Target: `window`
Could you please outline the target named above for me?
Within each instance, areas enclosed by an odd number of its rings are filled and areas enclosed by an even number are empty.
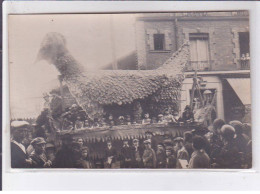
[[[165,38],[164,34],[155,34],[153,35],[154,41],[154,50],[166,50],[164,49],[165,47]]]
[[[189,35],[190,47],[190,51],[191,65],[192,69],[203,70],[209,69],[210,65],[209,62],[210,58],[209,53],[209,37],[208,33],[190,33]]]
[[[249,32],[239,32],[239,39],[240,53],[240,57],[242,57],[242,56],[250,53],[249,38]]]

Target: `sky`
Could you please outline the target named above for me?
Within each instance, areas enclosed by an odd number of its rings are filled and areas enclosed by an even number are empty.
[[[64,35],[67,41],[67,47],[76,60],[83,65],[88,70],[96,70],[100,69],[113,61],[111,34],[111,15],[107,14],[58,14],[54,15],[9,15],[9,27],[8,31],[9,35],[9,62],[10,84],[10,96],[11,118],[24,118],[37,116],[40,112],[44,102],[42,97],[44,92],[47,92],[59,85],[57,80],[58,72],[53,65],[49,64],[45,61],[36,61],[37,54],[42,40],[48,32],[58,32]],[[135,44],[135,20],[136,14],[113,14],[113,26],[112,31],[114,36],[115,53],[117,59],[127,55],[136,49]]]

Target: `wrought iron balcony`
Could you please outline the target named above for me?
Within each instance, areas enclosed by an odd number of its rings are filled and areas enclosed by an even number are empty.
[[[214,62],[210,60],[206,61],[189,61],[189,63],[187,67],[186,71],[195,71],[193,70],[202,71],[207,71],[211,70],[211,64]]]
[[[250,57],[243,58],[243,57],[239,59],[240,67],[241,70],[249,70],[250,68]]]

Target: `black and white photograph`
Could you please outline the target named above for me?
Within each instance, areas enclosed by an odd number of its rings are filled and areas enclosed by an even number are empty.
[[[251,102],[250,61],[250,39],[249,10],[207,11],[136,13],[55,14],[20,14],[8,16],[8,46],[10,125],[11,168],[18,169],[163,169],[252,169]]]

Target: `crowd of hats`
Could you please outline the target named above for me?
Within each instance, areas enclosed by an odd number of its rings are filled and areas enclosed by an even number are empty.
[[[232,158],[229,154],[227,157],[218,156],[223,160],[231,160],[223,162],[231,164],[228,168],[249,168],[252,162],[252,153],[251,129],[250,124],[244,124],[236,120],[232,121],[227,124],[221,119],[216,119],[213,123],[212,130],[205,126],[194,126],[194,128],[184,132],[173,135],[169,130],[160,135],[156,134],[154,130],[145,130],[144,138],[135,137],[132,140],[128,138],[121,139],[121,141],[114,141],[115,139],[108,138],[104,141],[113,145],[116,142],[120,143],[116,145],[119,156],[122,147],[122,143],[128,142],[131,147],[135,142],[140,142],[140,146],[146,147],[149,143],[154,151],[163,150],[165,152],[169,152],[178,159],[178,155],[179,150],[186,150],[189,155],[185,160],[189,161],[192,156],[192,152],[196,150],[205,150],[206,153],[212,161],[219,161],[211,155],[216,147],[216,144],[221,145],[220,150],[223,149],[225,153],[229,153],[229,149],[232,149]],[[66,133],[59,137],[63,145],[64,144],[70,142],[71,147],[79,147],[78,139],[82,139],[82,142],[87,143],[81,149],[86,152],[91,156],[95,155],[97,147],[91,147],[91,145],[97,146],[98,144],[92,143],[85,140],[84,136],[75,137],[70,133]],[[42,137],[34,137],[30,143],[34,147],[41,144],[45,144],[45,149],[51,149],[56,150],[56,145],[48,141]],[[12,133],[20,131],[26,130],[30,124],[25,121],[11,121],[11,127]],[[232,160],[237,160],[237,158],[244,158],[240,161],[239,166],[232,166]],[[220,137],[217,142],[212,141],[212,137],[208,134],[214,134]],[[191,154],[188,150],[187,144],[190,144]],[[99,144],[104,146],[100,151],[104,152],[105,144]],[[218,168],[226,168],[228,167],[219,165]],[[215,163],[211,162],[211,167],[214,168]],[[241,142],[241,137],[245,139],[246,142]],[[181,144],[182,148],[176,146]],[[228,142],[235,142],[229,145]],[[233,152],[238,148],[238,152]],[[228,145],[228,148],[224,146]],[[92,148],[91,150],[88,146]]]

